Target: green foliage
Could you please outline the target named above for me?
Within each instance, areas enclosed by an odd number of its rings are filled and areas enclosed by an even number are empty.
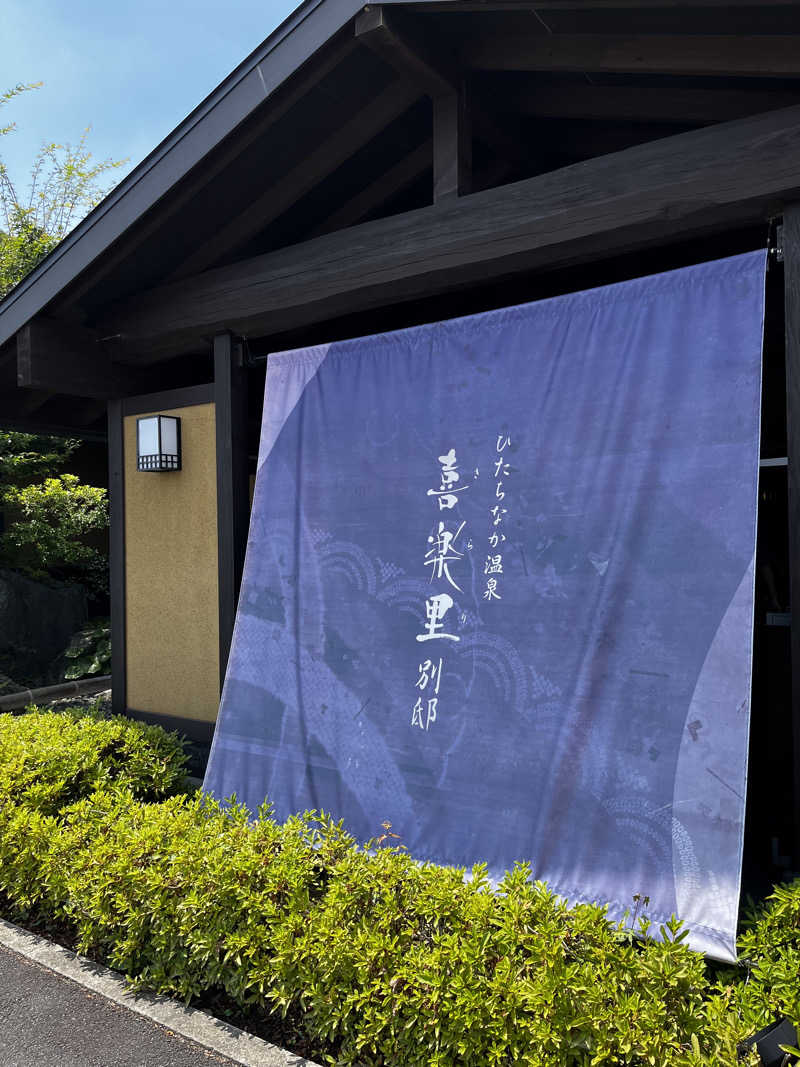
[[[87,146],[89,129],[85,129],[76,145],[52,142],[43,144],[32,162],[27,189],[24,193],[13,180],[0,156],[0,298],[4,295],[44,258],[86,213],[98,203],[113,185],[101,180],[126,162],[110,160],[95,161]],[[41,82],[26,85],[22,84],[0,94],[0,108],[22,93],[40,88]],[[0,136],[14,132],[15,126],[13,122],[0,127]]]
[[[69,661],[63,677],[68,680],[78,679],[109,671],[111,659],[111,642],[110,619],[104,618],[89,623],[74,635],[63,656]]]
[[[46,476],[55,474],[67,461],[80,445],[80,441],[76,439],[61,438],[10,431],[0,431],[0,491],[4,491],[10,487],[23,487],[39,481]]]
[[[712,983],[702,958],[686,948],[680,923],[673,919],[659,930],[660,942],[647,939],[647,919],[636,920],[637,931],[608,921],[603,908],[586,904],[569,907],[519,864],[494,892],[481,865],[470,872],[417,863],[400,848],[372,843],[362,849],[326,814],[305,813],[278,825],[265,807],[254,820],[237,804],[221,805],[203,795],[165,795],[178,789],[181,767],[173,739],[132,723],[35,714],[16,720],[0,717],[0,897],[16,917],[45,916],[74,930],[82,950],[92,952],[128,974],[134,986],[190,999],[224,992],[244,1010],[303,1014],[305,1030],[327,1062],[362,1067],[517,1067],[587,1067],[616,1064],[632,1067],[735,1067],[737,1041],[785,1011],[798,1023],[796,950],[800,936],[800,883],[779,889],[750,925],[742,944],[755,965],[746,984],[738,971]]]
[[[0,433],[0,506],[5,512],[7,529],[0,537],[0,563],[39,579],[48,576],[82,581],[92,591],[105,592],[107,588],[107,563],[105,555],[86,542],[86,536],[106,528],[108,524],[107,496],[105,490],[83,485],[74,474],[55,475],[80,445],[78,440],[5,431]]]
[[[30,213],[10,204],[5,211],[5,231],[0,231],[0,298],[4,295],[28,274],[58,243],[58,238],[51,235],[35,223]],[[4,172],[0,170],[0,180]]]
[[[733,1003],[735,1009],[751,1032],[764,1024],[760,1020],[786,1016],[800,1024],[800,879],[789,884],[777,886],[764,903],[750,909],[739,947],[750,971],[750,981],[737,987]]]
[[[108,524],[107,494],[104,489],[83,485],[76,475],[63,474],[23,488],[11,486],[4,491],[0,500],[18,518],[0,539],[4,556],[18,568],[36,578],[42,578],[53,572],[76,576],[92,589],[104,592],[107,588],[107,564],[105,555],[85,541],[86,535],[106,528]]]
[[[106,561],[100,553],[84,541],[86,533],[104,528],[108,523],[104,491],[81,485],[73,475],[54,476],[78,443],[7,432],[0,434],[0,506],[17,519],[1,538],[0,549],[4,563],[39,579],[49,574],[82,581],[95,593],[107,591]],[[125,161],[95,161],[87,147],[88,130],[84,131],[76,145],[44,143],[33,160],[26,190],[15,183],[0,155],[0,299],[49,253],[83,215],[95,206],[110,189],[101,180]],[[0,94],[0,109],[21,94],[39,88],[41,83],[20,84]],[[15,122],[0,125],[0,137],[14,133]]]
[[[0,715],[0,896],[12,901],[12,915],[23,920],[33,914],[58,915],[53,889],[62,872],[46,865],[54,847],[65,840],[62,810],[89,797],[89,807],[110,803],[118,794],[128,806],[142,799],[159,799],[185,787],[185,758],[178,736],[125,718],[102,719],[82,711],[66,711],[58,713],[31,713],[19,716]],[[84,847],[93,845],[91,820],[81,830]]]
[[[337,1042],[337,1064],[473,1065],[498,1064],[560,1065],[692,1063],[692,1035],[706,1046],[717,1042],[706,1030],[702,999],[705,981],[703,960],[685,948],[678,923],[671,923],[663,943],[638,944],[593,905],[568,906],[539,882],[531,882],[529,868],[522,864],[506,875],[497,894],[490,891],[484,866],[474,868],[467,882],[462,870],[417,864],[400,850],[389,849],[373,855],[351,849],[338,866],[314,919],[285,929],[272,964],[281,1005],[299,996],[317,1033]]]
[[[6,814],[7,805],[20,806],[54,816],[66,805],[102,790],[124,789],[137,798],[158,799],[181,787],[184,781],[185,756],[179,738],[158,728],[121,717],[105,719],[81,710],[60,712],[33,712],[21,715],[0,715],[0,806]]]
[[[4,106],[11,100],[25,92],[39,88],[42,83],[39,82],[35,83],[19,83],[11,89],[0,92],[0,107]],[[0,126],[0,136],[10,133],[16,128],[16,123],[12,122],[4,126]]]

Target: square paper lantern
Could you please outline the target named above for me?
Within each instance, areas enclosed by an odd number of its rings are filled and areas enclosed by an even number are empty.
[[[157,415],[137,419],[137,458],[139,471],[154,472],[176,471],[181,469],[181,447],[180,418],[166,415]]]

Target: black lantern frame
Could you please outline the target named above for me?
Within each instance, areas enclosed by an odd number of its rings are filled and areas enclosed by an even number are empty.
[[[158,415],[148,416],[137,419],[137,467],[140,472],[167,472],[182,470],[181,425],[181,418],[175,416]],[[142,438],[143,423],[153,423],[156,436],[156,451],[143,451]],[[174,424],[174,451],[170,448],[165,450],[165,439],[171,436],[166,423]]]

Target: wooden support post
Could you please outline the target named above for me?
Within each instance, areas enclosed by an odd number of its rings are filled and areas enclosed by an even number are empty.
[[[110,543],[109,547],[111,638],[112,709],[115,714],[126,714],[126,600],[125,577],[125,532],[123,420],[122,401],[115,399],[108,402],[109,495],[110,513]]]
[[[244,363],[242,345],[235,342],[230,333],[219,333],[213,340],[216,431],[217,505],[218,540],[220,685],[224,682],[234,625],[245,554],[249,521],[249,494],[247,456],[247,371]]]
[[[794,869],[800,869],[800,201],[786,208],[784,214],[782,243],[784,255],[786,346],[788,488],[789,546],[791,625],[791,657],[794,796],[793,815],[794,839]]]
[[[408,20],[379,6],[366,6],[355,22],[355,38],[376,53],[402,77],[431,98],[433,107],[433,198],[435,202],[471,192],[472,149],[472,124],[465,80],[446,49],[432,45],[430,39],[415,31]],[[479,124],[489,129],[494,125],[488,120]]]
[[[472,169],[472,133],[466,84],[462,81],[457,90],[433,99],[433,198],[435,202],[471,193]]]

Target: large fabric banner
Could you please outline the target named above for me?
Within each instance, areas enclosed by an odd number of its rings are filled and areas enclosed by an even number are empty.
[[[220,798],[234,793],[254,810],[268,797],[279,819],[310,808],[327,810],[362,841],[377,835],[386,820],[417,859],[468,867],[484,860],[496,880],[519,859],[570,901],[599,900],[620,918],[638,893],[655,924],[676,913],[689,924],[692,946],[722,959],[734,958],[746,787],[759,442],[760,381],[765,253],[759,252],[567,296],[371,337],[270,356],[249,546],[230,660],[205,788]]]

